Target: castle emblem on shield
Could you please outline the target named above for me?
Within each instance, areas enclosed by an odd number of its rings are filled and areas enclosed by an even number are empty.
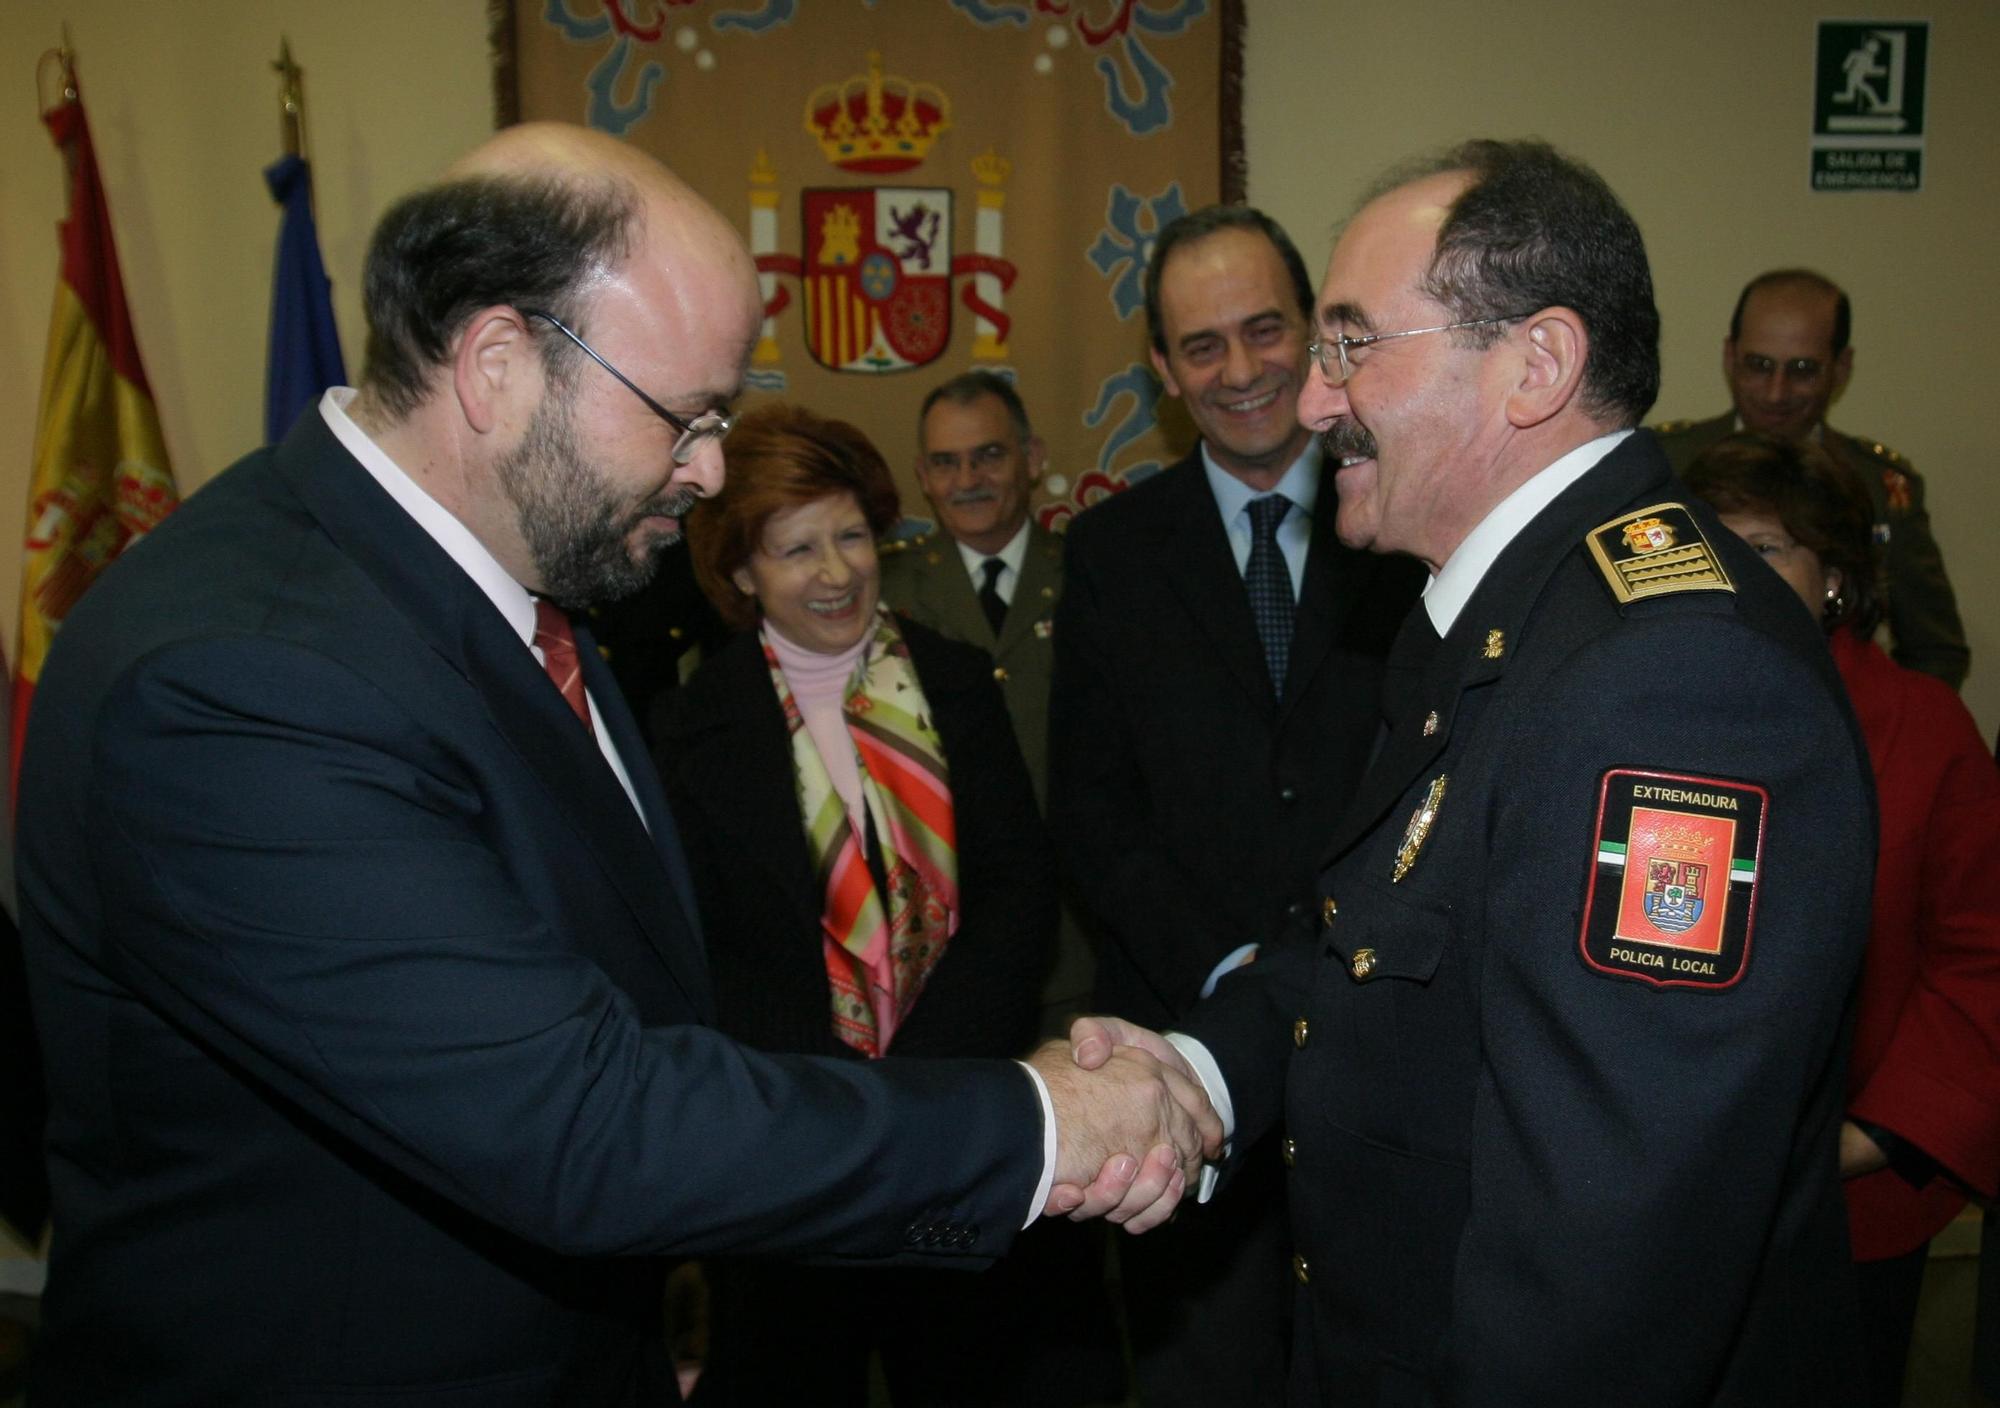
[[[1644,909],[1651,923],[1665,933],[1677,935],[1684,933],[1698,922],[1703,912],[1708,866],[1698,862],[1656,856],[1648,862]]]
[[[921,366],[937,358],[948,343],[951,328],[952,198],[947,188],[877,186],[860,188],[808,189],[800,193],[806,254],[802,275],[807,343],[814,360],[836,371],[880,373]]]

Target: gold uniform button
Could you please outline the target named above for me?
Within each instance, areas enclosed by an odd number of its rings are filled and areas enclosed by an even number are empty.
[[[1008,670],[1004,667],[1000,667],[996,666],[993,673],[994,679],[998,682],[1006,682],[1009,677]]]
[[[1309,1283],[1309,1265],[1307,1260],[1302,1254],[1295,1254],[1292,1258],[1292,1269],[1296,1280],[1302,1285]]]
[[[1292,1033],[1295,1047],[1303,1049],[1306,1045],[1309,1033],[1309,1025],[1307,1019],[1299,1018],[1293,1024]]]
[[[676,626],[669,628],[668,634],[670,639],[678,641],[684,638],[685,633],[683,628]]]
[[[1321,922],[1323,927],[1331,927],[1338,913],[1338,906],[1336,900],[1329,896],[1323,898],[1321,910]]]
[[[1374,969],[1376,962],[1375,949],[1363,947],[1357,950],[1351,961],[1351,974],[1358,981],[1366,980]]]
[[[1287,1136],[1283,1141],[1281,1147],[1281,1156],[1283,1164],[1288,1168],[1296,1167],[1296,1140]]]

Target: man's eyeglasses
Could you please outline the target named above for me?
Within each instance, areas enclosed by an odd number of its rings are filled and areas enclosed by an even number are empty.
[[[995,440],[966,451],[932,451],[925,456],[928,469],[936,474],[955,471],[963,466],[978,471],[990,470],[1005,462],[1014,452],[1013,446]]]
[[[1356,337],[1342,335],[1313,342],[1306,349],[1330,385],[1340,386],[1353,375],[1353,365],[1350,354],[1382,341],[1466,328],[1516,321],[1532,316],[1531,312],[1471,320],[1415,329],[1370,334]]]
[[[546,311],[524,307],[519,310],[525,317],[542,319],[560,332],[634,394],[654,413],[674,427],[679,434],[672,451],[672,462],[678,466],[687,465],[710,441],[719,441],[733,429],[734,419],[727,411],[709,410],[688,421],[667,409],[634,383],[559,319]]]

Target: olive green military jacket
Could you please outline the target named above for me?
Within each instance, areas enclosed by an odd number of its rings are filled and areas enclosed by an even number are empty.
[[[1884,545],[1887,616],[1893,642],[1892,656],[1898,663],[1941,679],[1955,689],[1961,686],[1969,668],[1969,650],[1953,591],[1928,519],[1922,479],[1903,456],[1879,443],[1823,427],[1822,444],[1834,459],[1861,478],[1873,506],[1876,540]],[[1739,428],[1733,411],[1708,420],[1664,422],[1652,427],[1677,474],[1683,471],[1700,452]]]
[[[1006,704],[1040,801],[1046,801],[1048,699],[1053,666],[1052,616],[1062,585],[1062,540],[1030,520],[1027,549],[1006,620],[997,638],[989,625],[956,543],[940,531],[883,553],[881,589],[884,600],[896,610],[942,634],[979,647],[993,656]]]

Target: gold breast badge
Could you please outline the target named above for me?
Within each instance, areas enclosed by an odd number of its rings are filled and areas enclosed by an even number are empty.
[[[1434,824],[1446,790],[1448,776],[1441,773],[1430,785],[1424,799],[1413,812],[1397,849],[1391,877],[1392,883],[1399,883],[1412,867],[1426,842]]]

